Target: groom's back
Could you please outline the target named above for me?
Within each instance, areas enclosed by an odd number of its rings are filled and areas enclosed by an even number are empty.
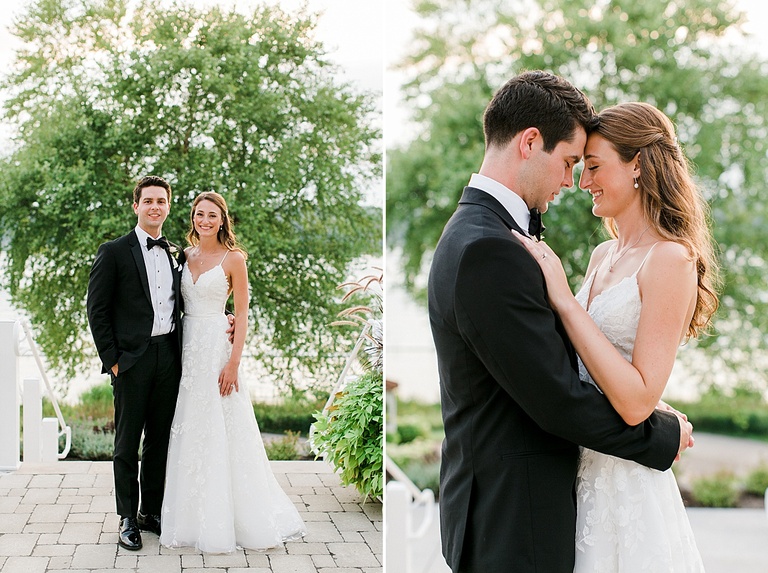
[[[481,253],[495,252],[503,255],[523,248],[513,237],[508,225],[488,203],[489,198],[483,192],[470,189],[446,226],[434,254],[428,284],[430,322],[437,352],[445,436],[442,452],[440,498],[441,531],[444,556],[454,571],[481,571],[489,573],[513,571],[540,571],[555,572],[572,570],[573,521],[572,481],[575,475],[577,450],[574,445],[543,431],[523,410],[493,375],[484,349],[479,347],[494,328],[494,324],[480,324],[465,303],[472,298],[472,285],[497,278],[472,273],[472,261]],[[572,551],[542,550],[541,541],[546,545],[559,536],[567,538]],[[566,533],[545,532],[553,521],[565,524]],[[502,269],[510,279],[509,289],[514,289],[517,269]],[[555,474],[555,478],[539,479],[540,473]],[[510,341],[507,352],[515,352],[514,343]]]

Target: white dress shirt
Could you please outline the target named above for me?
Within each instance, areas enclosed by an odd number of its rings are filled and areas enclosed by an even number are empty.
[[[146,247],[147,239],[151,236],[137,225],[135,229],[144,259],[148,280],[151,299],[154,312],[154,321],[151,336],[157,336],[170,333],[174,329],[173,318],[173,312],[175,301],[170,255],[161,247],[155,246],[148,250]]]
[[[475,172],[471,177],[468,186],[474,188],[484,191],[496,199],[506,210],[524,232],[527,236],[530,219],[530,211],[527,205],[521,197],[507,187],[493,179]]]

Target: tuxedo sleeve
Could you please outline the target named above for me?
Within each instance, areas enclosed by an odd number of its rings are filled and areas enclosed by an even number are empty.
[[[99,247],[90,272],[87,296],[87,311],[89,324],[96,347],[105,373],[118,362],[119,355],[113,325],[114,288],[117,283],[117,270],[115,256],[108,242]]]
[[[594,450],[634,461],[662,471],[670,467],[679,449],[680,430],[677,418],[668,412],[654,412],[644,423],[629,427],[614,410],[605,396],[590,384],[581,381],[572,365],[566,344],[558,332],[555,316],[547,301],[544,279],[539,267],[525,248],[515,238],[488,237],[470,243],[461,255],[456,278],[455,297],[456,320],[462,336],[494,378],[533,420],[545,431]]]

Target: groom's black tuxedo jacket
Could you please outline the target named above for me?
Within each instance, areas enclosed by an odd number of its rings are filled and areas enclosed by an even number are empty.
[[[509,229],[521,231],[510,215],[493,197],[478,189],[466,188],[456,211],[445,228],[434,255],[429,280],[429,318],[437,351],[445,432],[440,479],[440,515],[443,552],[453,571],[480,573],[569,573],[573,572],[576,505],[574,487],[579,452],[577,444],[663,470],[671,466],[679,446],[679,425],[675,416],[659,412],[637,427],[628,427],[596,388],[579,380],[574,352],[562,325],[548,304],[545,283],[539,266]]]
[[[87,299],[87,310],[90,327],[105,373],[117,362],[119,373],[128,370],[146,350],[150,341],[154,317],[146,268],[142,251],[147,246],[140,243],[134,229],[130,233],[115,240],[102,244],[99,248],[91,269]],[[172,245],[175,249],[175,255],[167,254],[171,261],[174,293],[176,302],[173,315],[178,344],[181,344],[181,321],[182,299],[180,288],[181,269],[185,260],[184,251],[176,245]]]

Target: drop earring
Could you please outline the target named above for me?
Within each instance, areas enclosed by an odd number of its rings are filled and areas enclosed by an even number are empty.
[[[638,190],[639,186],[637,178],[634,178],[634,183],[633,187]]]

